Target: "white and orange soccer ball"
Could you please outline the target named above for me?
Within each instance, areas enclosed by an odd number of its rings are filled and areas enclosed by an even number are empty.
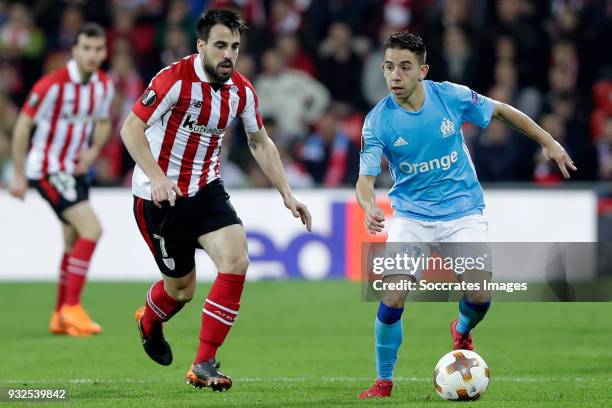
[[[481,397],[486,391],[488,387],[490,378],[489,369],[485,361],[477,353],[467,350],[453,350],[445,355],[440,359],[435,367],[433,376],[436,392],[443,398],[447,400],[475,400]]]

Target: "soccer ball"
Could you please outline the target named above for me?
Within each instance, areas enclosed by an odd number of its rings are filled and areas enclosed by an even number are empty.
[[[477,353],[467,350],[453,350],[442,357],[438,362],[434,370],[433,377],[435,390],[441,397],[447,400],[476,400],[485,393],[489,384],[489,369],[486,363]]]

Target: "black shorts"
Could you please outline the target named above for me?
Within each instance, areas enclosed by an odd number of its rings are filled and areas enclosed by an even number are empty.
[[[62,215],[64,211],[78,203],[83,201],[87,201],[89,197],[89,183],[86,175],[75,176],[64,172],[59,172],[47,176],[37,180],[29,180],[29,185],[37,190],[41,195],[51,206],[53,210],[61,221],[67,224],[67,222]]]
[[[156,207],[152,201],[134,197],[134,213],[140,232],[147,243],[154,257],[159,268],[164,275],[176,278],[184,276],[191,272],[195,265],[195,249],[201,247],[197,240],[200,236],[234,224],[242,224],[229,200],[229,196],[225,190],[222,181],[218,179],[203,187],[194,197],[177,199],[174,208],[167,202],[162,203],[162,208]]]

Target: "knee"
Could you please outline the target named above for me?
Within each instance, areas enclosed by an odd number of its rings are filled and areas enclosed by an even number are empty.
[[[393,308],[403,308],[407,297],[409,293],[409,290],[397,289],[390,289],[386,288],[382,293],[381,302],[387,306]],[[399,283],[407,279],[414,282],[414,278],[408,278],[402,275],[392,275],[394,276],[387,277],[383,279],[383,282],[388,283]]]
[[[97,241],[101,238],[103,231],[99,221],[95,220],[88,223],[82,226],[78,229],[79,237],[98,242]]]
[[[395,299],[386,299],[382,302],[387,306],[393,308],[403,308],[404,306],[404,302],[403,300]]]
[[[472,291],[470,292],[466,292],[465,295],[465,299],[469,302],[475,304],[482,304],[487,303],[491,301],[491,292],[489,291]]]
[[[91,238],[96,241],[100,239],[103,233],[102,227],[99,221],[96,220],[91,226]]]
[[[181,303],[186,303],[190,302],[193,298],[194,295],[193,292],[185,291],[180,291],[175,298],[175,300]]]
[[[167,290],[168,294],[176,301],[182,303],[188,303],[193,299],[194,295],[194,287],[186,287],[184,288],[178,288]]]
[[[389,293],[384,293],[382,299],[382,303],[389,307],[394,308],[403,308],[405,303],[405,295],[404,295],[400,293],[391,292]]]
[[[248,255],[246,251],[238,255],[235,255],[224,261],[220,272],[228,273],[232,274],[245,275],[249,265],[249,260]]]
[[[96,225],[92,227],[91,234],[91,239],[95,241],[98,241],[101,237],[103,233],[103,231],[101,226],[98,222]]]

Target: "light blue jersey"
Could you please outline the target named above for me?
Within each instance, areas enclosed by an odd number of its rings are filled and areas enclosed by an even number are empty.
[[[467,121],[481,127],[487,127],[493,114],[493,101],[464,86],[448,82],[423,81],[425,100],[419,112],[408,111],[399,105],[391,94],[379,102],[366,116],[362,133],[362,150],[360,158],[360,175],[375,176],[380,174],[380,164],[383,153],[389,163],[394,184],[389,193],[392,206],[398,216],[429,221],[454,219],[473,214],[481,214],[484,207],[483,193],[461,131],[462,124]]]

